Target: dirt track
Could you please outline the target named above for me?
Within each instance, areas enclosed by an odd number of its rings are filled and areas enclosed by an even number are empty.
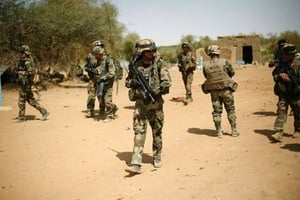
[[[277,99],[273,92],[273,82],[270,69],[265,66],[247,66],[236,69],[235,80],[240,84],[235,96],[239,131],[242,136],[234,138],[229,135],[230,128],[224,112],[222,124],[223,130],[228,133],[222,139],[216,138],[211,114],[212,110],[209,96],[202,93],[199,86],[204,79],[201,71],[196,71],[193,84],[193,92],[194,102],[186,106],[179,102],[171,101],[173,97],[184,96],[184,89],[177,69],[170,69],[173,84],[170,94],[165,96],[165,125],[163,131],[163,167],[157,170],[152,167],[151,136],[148,134],[142,168],[144,172],[140,175],[130,176],[124,171],[126,164],[130,162],[133,140],[132,123],[133,103],[128,100],[127,90],[121,82],[118,94],[114,96],[114,101],[119,107],[119,118],[109,123],[103,123],[101,119],[87,119],[84,115],[87,93],[85,88],[70,88],[56,87],[42,93],[41,102],[50,112],[49,120],[42,122],[40,114],[28,105],[26,109],[27,119],[26,123],[15,123],[10,120],[18,114],[17,101],[18,95],[16,90],[10,91],[3,87],[3,106],[12,110],[0,110],[0,200],[100,200],[163,200],[170,199],[187,200],[191,199],[210,200],[231,200],[235,199],[260,200],[300,200],[300,139],[294,139],[287,135],[281,144],[272,142],[270,135],[274,133],[272,129],[275,117]],[[293,133],[293,117],[289,116],[285,131],[288,135]]]

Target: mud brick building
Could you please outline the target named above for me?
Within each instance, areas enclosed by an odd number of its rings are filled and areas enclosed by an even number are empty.
[[[260,36],[258,35],[241,35],[239,36],[219,36],[218,35],[216,44],[220,46],[221,52],[220,58],[224,58],[228,60],[233,64],[254,64],[261,63],[261,56],[260,49],[261,45]],[[205,54],[204,49],[198,49],[196,52],[196,57],[199,59],[201,55],[205,61],[209,61],[209,57]]]

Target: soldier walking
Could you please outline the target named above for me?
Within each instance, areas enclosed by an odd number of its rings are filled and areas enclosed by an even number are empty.
[[[32,106],[38,110],[42,115],[41,121],[42,119],[42,121],[46,120],[49,114],[49,113],[44,107],[40,105],[34,97],[32,90],[33,81],[35,70],[35,65],[32,54],[30,49],[27,45],[23,45],[21,48],[21,57],[19,61],[19,63],[15,71],[15,72],[17,76],[17,80],[19,87],[19,98],[18,102],[19,110],[19,115],[14,120],[18,122],[21,122],[26,120],[25,114],[26,102],[27,102]]]
[[[194,56],[192,55],[190,43],[184,42],[181,46],[182,51],[178,56],[178,68],[182,75],[182,79],[185,87],[186,95],[186,96],[183,102],[186,105],[191,102],[193,101],[192,94],[192,90],[193,74],[196,68],[196,61]]]
[[[162,130],[164,123],[164,118],[163,105],[164,101],[162,95],[169,93],[169,88],[171,84],[170,76],[166,64],[157,54],[157,50],[155,42],[150,39],[143,39],[137,42],[137,55],[131,62],[128,75],[125,82],[126,87],[130,88],[129,91],[129,99],[135,102],[135,108],[133,116],[134,144],[132,157],[130,166],[124,170],[128,172],[133,173],[141,173],[141,167],[145,141],[146,137],[147,123],[149,122],[152,130],[153,144],[152,142],[153,160],[154,168],[158,168],[162,166],[161,160],[162,148]]]

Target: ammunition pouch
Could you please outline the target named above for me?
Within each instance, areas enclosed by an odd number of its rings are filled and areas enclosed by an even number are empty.
[[[209,92],[209,90],[207,89],[205,84],[207,83],[205,81],[202,85],[201,83],[201,88],[203,93],[206,94],[210,93]]]
[[[238,87],[238,83],[233,81],[233,82],[230,87],[232,92],[235,92],[236,91]]]

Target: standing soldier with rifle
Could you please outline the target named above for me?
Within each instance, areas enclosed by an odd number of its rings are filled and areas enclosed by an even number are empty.
[[[95,77],[95,69],[97,66],[97,60],[95,56],[95,52],[93,50],[91,54],[90,52],[87,57],[86,57],[81,65],[83,66],[78,66],[79,69],[84,68],[85,71],[87,72],[89,80],[87,88],[88,97],[87,100],[87,108],[88,112],[86,117],[94,117],[95,113],[94,109],[95,107],[96,92]],[[104,44],[100,41],[98,40],[93,42],[93,48],[97,47],[101,47],[104,48]],[[105,106],[99,102],[99,111],[100,115],[105,113]]]
[[[195,58],[192,54],[190,44],[186,42],[183,42],[181,46],[182,51],[178,56],[178,66],[179,70],[182,74],[182,78],[185,88],[186,92],[186,96],[184,102],[185,105],[193,101],[191,87],[193,80],[193,74],[196,68],[196,62]]]
[[[147,123],[149,122],[152,130],[153,144],[152,142],[153,158],[153,163],[155,168],[161,167],[162,141],[162,130],[164,123],[164,118],[163,105],[164,101],[162,95],[169,93],[169,89],[171,85],[170,76],[165,62],[157,54],[157,50],[155,42],[150,39],[143,39],[137,42],[137,54],[130,63],[128,75],[125,82],[125,86],[129,88],[129,98],[131,101],[135,101],[135,108],[133,116],[134,143],[131,163],[129,167],[125,169],[126,172],[137,174],[141,173],[141,167],[145,141],[146,137]]]
[[[94,70],[93,70],[95,83],[96,95],[100,103],[100,112],[101,110],[101,105],[103,105],[106,113],[106,117],[104,121],[105,122],[109,122],[113,119],[115,119],[118,108],[112,101],[113,86],[115,74],[115,67],[114,62],[110,55],[106,54],[104,48],[99,46],[95,46],[97,47],[94,47],[93,52],[96,58],[97,62],[97,64]]]
[[[23,45],[21,48],[21,53],[22,55],[19,61],[19,63],[15,70],[17,82],[20,88],[19,93],[19,98],[18,102],[19,110],[19,115],[14,120],[18,122],[21,122],[26,120],[25,114],[26,102],[26,101],[32,106],[38,110],[42,115],[41,121],[42,119],[42,121],[46,120],[49,114],[47,110],[37,102],[37,101],[34,97],[32,90],[33,81],[35,70],[34,62],[32,54],[30,49],[27,45]]]
[[[293,137],[296,138],[300,137],[300,61],[294,58],[297,52],[295,46],[291,44],[285,44],[283,47],[283,64],[279,66],[275,73],[273,74],[275,82],[274,92],[285,104],[280,104],[282,108],[278,109],[277,117],[275,121],[274,128],[276,133],[272,135],[273,139],[280,142],[284,133],[284,125],[287,119],[287,108],[289,104],[293,112],[294,118],[294,132]]]

